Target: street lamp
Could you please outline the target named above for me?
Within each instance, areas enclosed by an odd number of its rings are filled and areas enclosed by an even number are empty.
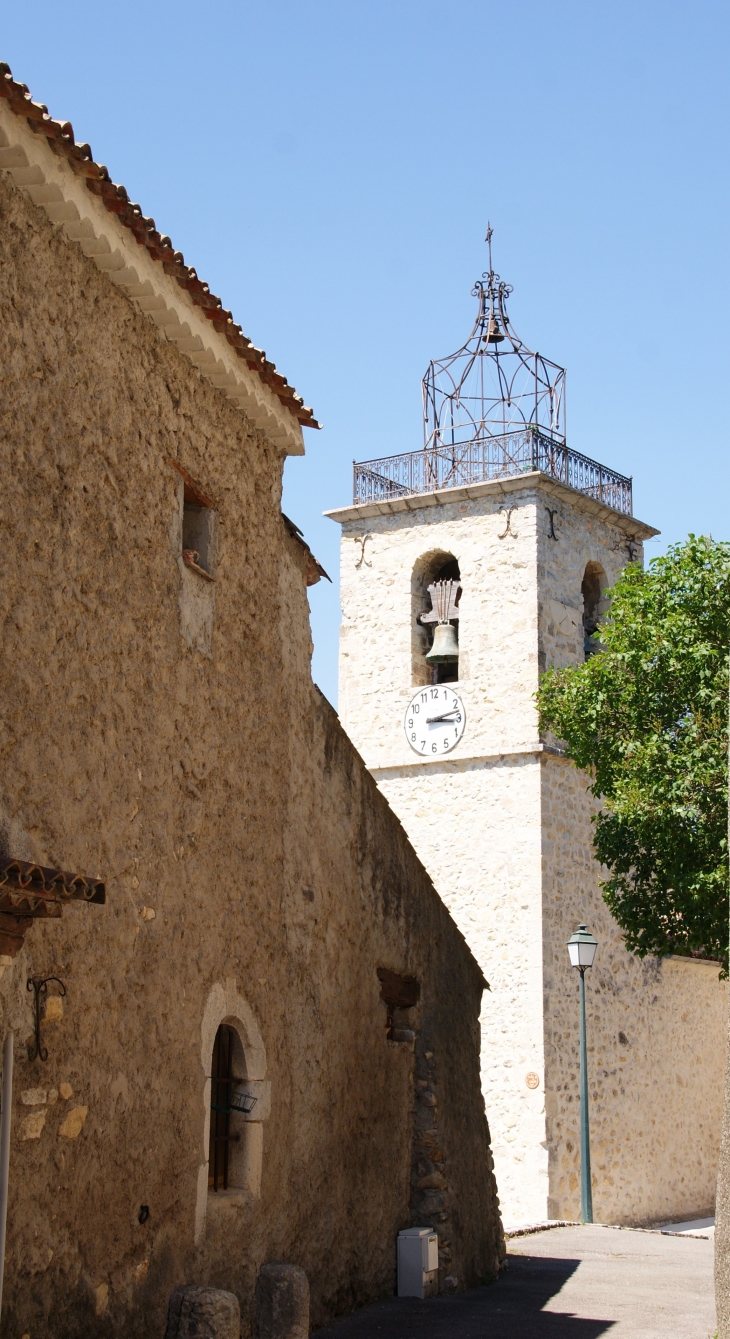
[[[567,942],[571,965],[580,971],[580,1135],[581,1157],[581,1218],[584,1223],[593,1223],[589,1125],[585,1002],[585,983],[584,976],[586,969],[592,967],[598,943],[583,923]]]

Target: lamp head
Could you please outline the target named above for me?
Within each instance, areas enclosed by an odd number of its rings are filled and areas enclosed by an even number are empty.
[[[597,941],[587,929],[586,925],[581,924],[568,941],[567,945],[572,966],[581,969],[586,969],[592,967],[597,947]]]

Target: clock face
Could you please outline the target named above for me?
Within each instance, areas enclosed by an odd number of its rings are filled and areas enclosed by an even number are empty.
[[[415,693],[405,712],[404,729],[408,743],[413,750],[424,757],[433,757],[450,752],[462,737],[466,720],[464,707],[460,698],[450,685],[442,684],[422,688]]]

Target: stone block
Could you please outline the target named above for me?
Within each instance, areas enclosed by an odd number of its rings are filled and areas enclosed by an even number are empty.
[[[174,1290],[170,1298],[165,1339],[240,1339],[241,1324],[239,1301],[233,1293],[220,1289],[187,1285]]]
[[[47,1114],[45,1110],[42,1110],[32,1113],[25,1117],[21,1124],[20,1128],[21,1132],[20,1136],[22,1140],[36,1139],[40,1138],[45,1124]]]
[[[309,1287],[306,1275],[302,1269],[294,1265],[282,1263],[271,1263],[262,1266],[257,1280],[255,1301],[256,1307],[255,1332],[256,1339],[309,1339]]]
[[[59,1135],[69,1139],[74,1139],[78,1137],[83,1127],[88,1111],[88,1106],[79,1106],[72,1108],[59,1128]]]

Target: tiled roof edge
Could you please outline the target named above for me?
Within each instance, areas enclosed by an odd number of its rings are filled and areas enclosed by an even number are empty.
[[[306,541],[301,530],[286,514],[282,512],[282,519],[289,534],[304,551],[306,555],[307,565],[307,574],[306,583],[308,587],[318,582],[323,577],[332,584],[331,579],[323,567],[316,558]]]
[[[53,152],[64,158],[77,176],[85,179],[87,187],[120,222],[179,285],[245,363],[275,395],[301,425],[314,428],[321,427],[312,411],[267,357],[264,351],[255,347],[233,320],[231,312],[223,308],[221,300],[210,292],[209,286],[199,279],[195,269],[186,265],[182,253],[174,250],[171,240],[156,230],[154,220],[143,216],[140,206],[130,201],[125,187],[112,182],[107,168],[94,162],[89,144],[76,144],[72,124],[52,119],[45,105],[33,101],[26,85],[16,82],[7,63],[0,61],[0,94],[15,115],[25,118],[33,131],[44,136]]]

